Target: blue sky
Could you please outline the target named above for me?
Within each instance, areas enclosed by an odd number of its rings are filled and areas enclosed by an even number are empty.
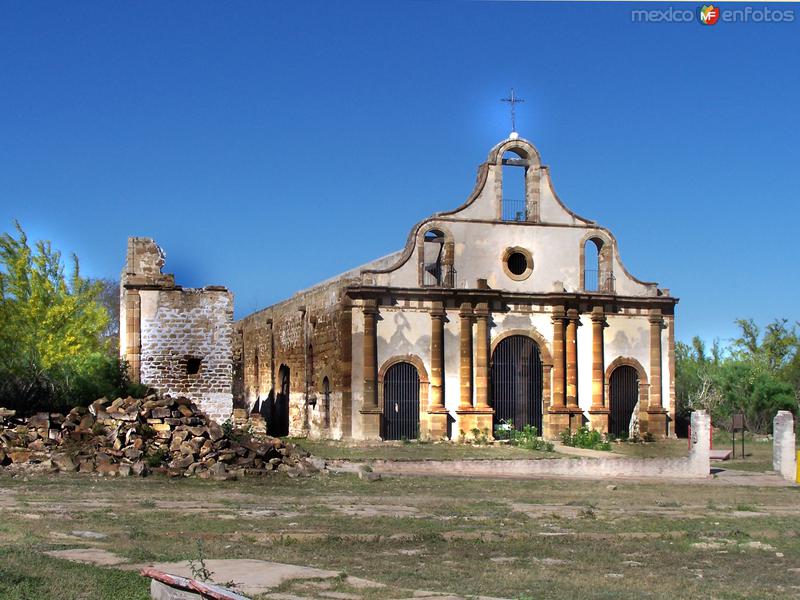
[[[643,24],[630,20],[635,4],[578,4],[507,2],[170,2],[101,3],[7,2],[0,4],[0,228],[7,231],[16,217],[34,238],[47,238],[64,251],[79,254],[85,274],[113,278],[121,271],[127,235],[154,236],[168,253],[168,268],[183,285],[225,284],[236,293],[237,317],[286,297],[298,289],[402,247],[411,225],[428,214],[458,206],[472,189],[478,164],[509,129],[507,107],[498,102],[513,85],[526,100],[518,111],[518,130],[539,148],[560,196],[573,210],[612,228],[629,271],[644,280],[656,280],[678,296],[678,339],[732,337],[736,317],[797,319],[800,290],[796,217],[800,176],[800,5],[769,5],[796,11],[795,23]],[[694,10],[699,3],[674,6]]]

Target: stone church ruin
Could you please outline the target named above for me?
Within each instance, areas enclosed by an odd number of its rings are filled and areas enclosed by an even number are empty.
[[[130,238],[121,287],[121,354],[129,361],[132,377],[166,394],[187,396],[216,420],[229,419],[234,407],[263,416],[271,434],[337,439],[466,439],[495,433],[497,427],[532,425],[547,438],[584,426],[624,436],[632,425],[656,438],[675,434],[674,308],[678,301],[666,288],[637,279],[625,269],[616,240],[608,229],[571,211],[558,197],[536,147],[513,134],[495,146],[479,169],[476,186],[465,202],[453,210],[436,213],[413,226],[403,249],[323,282],[233,323],[233,295],[224,288],[182,289],[172,275],[162,274],[164,255],[152,239]]]

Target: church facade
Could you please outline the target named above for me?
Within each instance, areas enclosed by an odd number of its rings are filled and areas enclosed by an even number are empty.
[[[533,144],[513,134],[493,148],[479,169],[476,187],[464,203],[454,210],[436,213],[413,226],[402,250],[293,295],[290,299],[247,316],[233,325],[233,404],[264,416],[270,433],[338,439],[467,439],[492,435],[500,428],[533,426],[548,439],[583,425],[619,436],[629,435],[632,427],[658,438],[675,434],[674,308],[678,300],[656,284],[639,280],[625,269],[615,238],[608,229],[571,211],[556,195],[549,174]],[[511,193],[511,180],[519,182],[516,195]]]

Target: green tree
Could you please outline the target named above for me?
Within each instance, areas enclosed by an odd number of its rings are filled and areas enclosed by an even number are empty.
[[[77,257],[72,255],[72,272],[67,275],[59,252],[46,241],[37,241],[32,249],[22,226],[15,222],[16,235],[5,233],[0,238],[0,378],[0,402],[23,412],[60,407],[68,404],[94,400],[88,395],[110,390],[124,383],[124,371],[117,360],[110,357],[102,336],[109,322],[109,312],[98,302],[104,284],[81,277]]]
[[[726,348],[715,341],[708,357],[703,341],[695,336],[691,344],[676,343],[676,391],[678,414],[684,416],[691,410],[702,408],[709,411],[716,426],[723,427],[729,424],[732,414],[741,411],[745,413],[747,425],[752,431],[765,432],[770,430],[773,416],[779,410],[790,410],[797,413],[800,394],[800,342],[797,332],[797,324],[790,326],[787,319],[776,319],[761,330],[752,319],[736,320],[740,333]]]

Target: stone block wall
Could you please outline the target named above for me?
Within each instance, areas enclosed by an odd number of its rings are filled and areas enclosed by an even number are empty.
[[[217,421],[223,421],[230,417],[232,409],[232,383],[233,379],[232,350],[233,296],[228,290],[217,288],[142,291],[141,330],[142,347],[140,380],[165,394],[190,397],[209,417]]]
[[[129,238],[126,263],[121,278],[120,350],[122,358],[127,360],[131,378],[155,389],[160,393],[191,398],[212,420],[223,421],[231,417],[233,374],[233,296],[225,287],[210,286],[200,289],[185,289],[175,284],[173,275],[160,272],[166,259],[163,251],[151,238]]]
[[[273,404],[287,401],[281,395],[281,376],[288,371],[289,380],[288,411],[288,431],[290,435],[305,435],[340,439],[350,435],[351,418],[350,405],[350,359],[349,355],[351,331],[349,302],[344,293],[348,279],[339,279],[299,293],[288,300],[253,314],[238,322],[241,363],[240,380],[233,385],[245,398],[235,400],[251,411],[259,411],[267,420],[270,431],[285,431],[285,423],[269,422],[282,417],[283,413],[272,408]],[[326,410],[323,392],[323,382],[327,376],[330,391]]]

